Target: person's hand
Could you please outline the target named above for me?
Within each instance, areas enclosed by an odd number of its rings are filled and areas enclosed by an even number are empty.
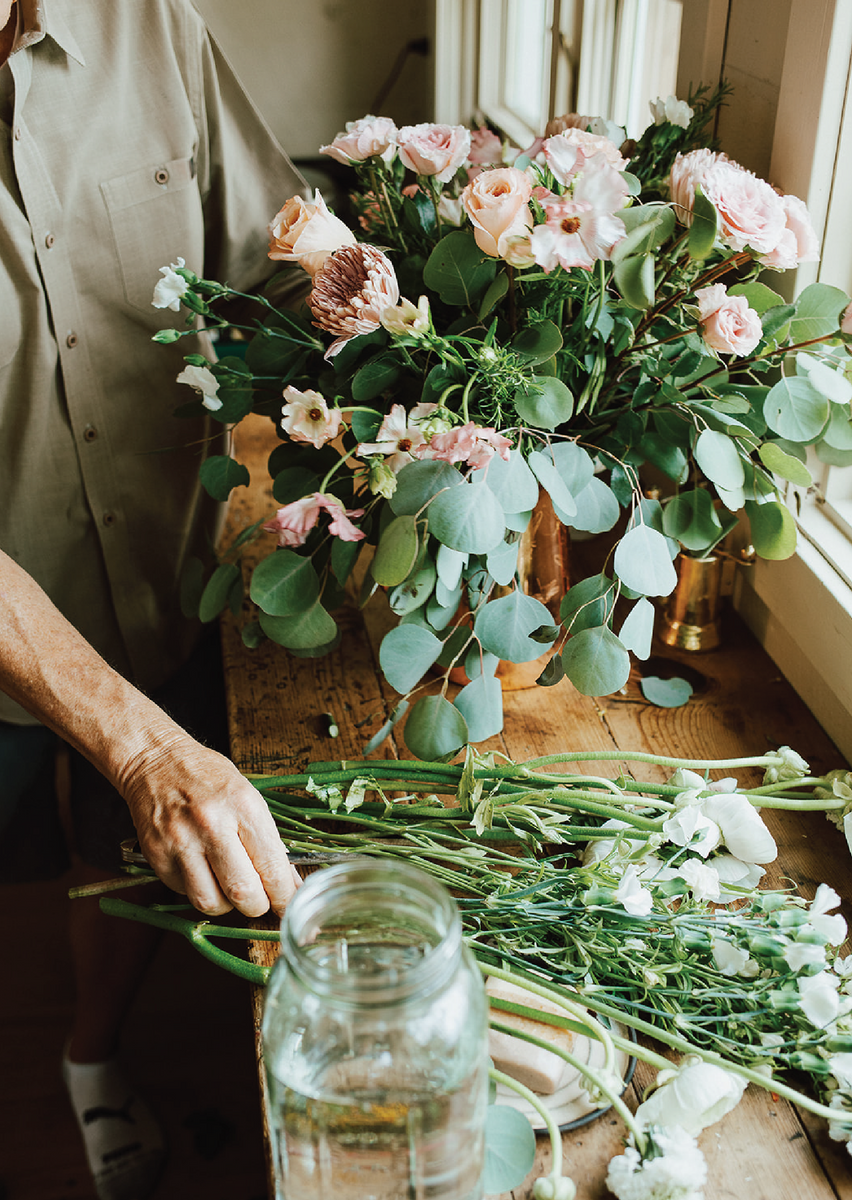
[[[210,915],[222,914],[234,907],[249,917],[259,916],[270,908],[282,912],[299,883],[264,800],[229,760],[183,733],[166,744],[138,756],[123,770],[120,788],[134,820],[142,852],[157,875],[172,889],[185,895],[198,910]]]

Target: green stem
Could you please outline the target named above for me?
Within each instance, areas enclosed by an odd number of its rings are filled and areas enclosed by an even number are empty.
[[[531,1090],[513,1078],[491,1067],[489,1071],[489,1077],[497,1083],[502,1084],[522,1097],[538,1112],[545,1124],[551,1144],[552,1158],[551,1173],[555,1178],[562,1175],[562,1146],[561,1133],[550,1111],[538,1096]]]

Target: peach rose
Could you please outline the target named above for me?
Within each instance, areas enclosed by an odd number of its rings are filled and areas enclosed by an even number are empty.
[[[470,132],[465,126],[423,123],[412,126],[406,126],[398,131],[397,141],[400,159],[409,169],[422,176],[434,176],[439,183],[448,182],[469,156],[471,140]]]
[[[383,155],[395,142],[397,131],[395,124],[391,119],[368,115],[356,121],[347,123],[344,131],[337,134],[331,144],[320,147],[320,153],[326,154],[345,165],[364,161],[369,158]]]
[[[341,247],[355,245],[356,237],[346,224],[329,211],[318,190],[313,201],[306,201],[300,197],[290,199],[273,219],[269,227],[270,239],[268,256],[274,260],[298,263],[312,276],[321,268],[330,254]]]
[[[741,251],[748,247],[758,255],[768,254],[776,248],[787,225],[787,218],[782,199],[770,185],[734,162],[717,160],[704,171],[701,190],[717,211],[720,237],[732,250]]]
[[[529,203],[532,193],[532,184],[526,174],[516,168],[508,167],[483,172],[465,187],[461,195],[462,204],[474,228],[475,239],[480,249],[489,256],[500,257],[507,251],[510,239],[523,235],[533,224]]]
[[[749,305],[744,296],[729,296],[724,285],[718,283],[698,290],[695,294],[699,304],[699,322],[703,338],[708,346],[719,353],[745,357],[755,349],[762,337],[762,328],[759,316]]]

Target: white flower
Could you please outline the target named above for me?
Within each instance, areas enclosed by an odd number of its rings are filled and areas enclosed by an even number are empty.
[[[648,915],[652,909],[653,901],[652,893],[647,889],[642,887],[636,867],[631,864],[626,869],[615,892],[614,898],[616,902],[621,903],[629,914],[639,916]]]
[[[719,826],[702,811],[702,806],[695,796],[669,817],[663,824],[663,831],[673,844],[685,847],[689,846],[691,850],[706,858],[721,841],[721,832]],[[675,802],[679,804],[681,800],[680,795]],[[690,792],[682,795],[692,795]]]
[[[535,1200],[573,1200],[576,1195],[576,1187],[571,1179],[566,1176],[555,1178],[551,1175],[538,1178],[534,1184],[532,1194]]]
[[[686,881],[693,893],[694,898],[699,901],[712,901],[720,899],[720,892],[719,875],[713,867],[705,865],[695,858],[688,858],[677,871],[677,875]]]
[[[217,398],[219,386],[218,381],[208,367],[188,366],[177,377],[177,382],[186,384],[201,394],[203,406],[212,412],[222,408],[222,401]]]
[[[817,1028],[824,1028],[838,1017],[840,1006],[837,990],[839,985],[838,978],[825,970],[816,975],[805,977],[800,977],[797,981],[800,1000],[799,1008],[807,1019]]]
[[[759,966],[751,959],[746,951],[737,947],[725,939],[715,937],[711,939],[711,949],[714,961],[721,974],[727,976],[742,975],[746,977],[752,977],[759,972]]]
[[[694,114],[692,108],[684,101],[678,99],[670,94],[665,100],[659,98],[655,101],[650,101],[649,104],[654,122],[658,126],[668,122],[676,125],[684,129],[687,129]]]
[[[799,754],[787,746],[782,746],[775,752],[779,760],[777,764],[766,769],[764,776],[764,783],[769,784],[775,783],[780,781],[795,780],[808,775],[810,770],[809,765]]]
[[[839,1087],[845,1089],[852,1089],[852,1053],[848,1052],[835,1054],[830,1056],[829,1061],[829,1068],[831,1073],[837,1081]]]
[[[848,1150],[852,1137],[852,1098],[846,1091],[836,1091],[829,1102],[829,1107],[844,1115],[842,1120],[829,1122],[829,1135],[832,1140],[846,1142]]]
[[[421,337],[429,331],[430,323],[430,311],[428,297],[421,295],[417,306],[403,296],[397,306],[384,309],[381,314],[380,319],[382,326],[389,332],[397,336]]]
[[[702,1200],[703,1194],[701,1189],[707,1178],[706,1163],[695,1139],[681,1128],[653,1129],[653,1148],[657,1156],[643,1160],[635,1146],[629,1143],[623,1155],[614,1157],[609,1164],[606,1184],[618,1200]]]
[[[759,814],[746,797],[735,793],[709,795],[702,804],[705,814],[719,825],[725,844],[733,855],[745,862],[762,863],[774,861],[777,856],[777,846]]]
[[[658,1077],[662,1084],[650,1097],[638,1106],[635,1115],[641,1129],[655,1125],[678,1126],[693,1136],[720,1120],[738,1104],[746,1087],[746,1081],[739,1076],[690,1055],[675,1072],[663,1071]]]
[[[825,884],[820,884],[810,906],[808,920],[810,925],[831,945],[841,945],[846,938],[847,928],[845,919],[839,914],[829,915],[830,910],[836,907],[841,903],[841,899],[835,890]]]
[[[181,298],[189,289],[189,284],[184,277],[176,273],[179,269],[185,267],[185,260],[179,256],[176,263],[158,269],[164,277],[155,285],[152,303],[154,307],[162,309],[168,308],[179,312]]]
[[[795,942],[790,944],[785,948],[783,956],[791,970],[796,971],[815,965],[821,968],[825,968],[825,951],[822,945]]]
[[[730,854],[723,853],[714,855],[710,862],[720,878],[721,899],[726,902],[735,898],[743,891],[750,891],[758,887],[761,878],[766,874],[764,869],[756,864],[746,863]]]

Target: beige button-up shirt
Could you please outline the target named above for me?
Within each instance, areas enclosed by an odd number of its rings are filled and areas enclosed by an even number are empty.
[[[248,290],[269,273],[266,225],[288,197],[306,191],[304,182],[280,150],[187,0],[21,0],[17,41],[6,66],[7,86],[0,89],[0,546],[35,577],[65,615],[112,664],[146,689],[162,681],[184,658],[195,630],[179,615],[179,579],[187,556],[209,550],[217,512],[198,487],[197,474],[216,423],[173,418],[172,409],[193,396],[175,381],[185,354],[199,348],[191,338],[168,347],[151,343],[153,333],[184,319],[151,306],[159,268],[182,257],[195,272]],[[31,718],[0,693],[0,720],[27,723]]]

